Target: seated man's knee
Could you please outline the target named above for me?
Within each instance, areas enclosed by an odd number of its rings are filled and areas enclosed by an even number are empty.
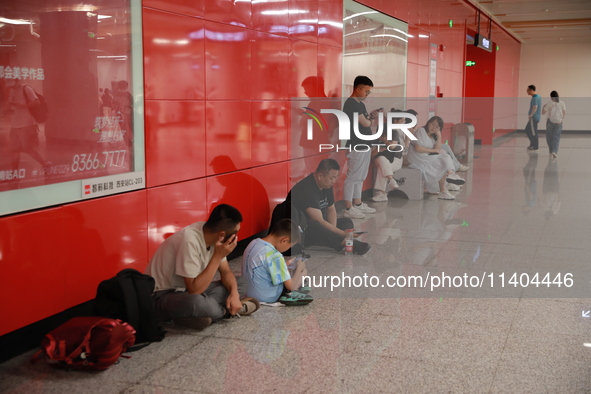
[[[190,315],[186,317],[211,317],[213,321],[221,320],[225,313],[225,309],[220,305],[212,298],[201,294],[189,294],[186,300],[189,305]]]

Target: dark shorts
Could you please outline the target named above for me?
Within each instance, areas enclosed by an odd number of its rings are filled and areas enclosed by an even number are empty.
[[[39,146],[39,131],[38,126],[36,124],[20,128],[11,128],[10,133],[10,146],[11,150],[17,152],[31,150],[29,149],[37,150]]]

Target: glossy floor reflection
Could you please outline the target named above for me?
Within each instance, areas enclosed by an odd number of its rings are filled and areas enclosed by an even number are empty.
[[[521,286],[496,293],[483,288],[470,292],[458,288],[446,297],[428,297],[414,291],[374,293],[372,289],[357,287],[346,293],[314,288],[315,301],[304,307],[263,308],[254,315],[216,324],[201,332],[169,326],[166,339],[139,351],[105,372],[94,374],[58,371],[42,363],[32,366],[28,362],[31,352],[0,365],[0,391],[19,393],[80,391],[133,393],[306,392],[591,392],[591,349],[583,345],[591,340],[591,318],[584,317],[591,308],[591,300],[585,296],[565,298],[555,291],[552,298],[535,298],[535,289]],[[357,228],[369,231],[363,237],[374,246],[366,255],[348,257],[319,248],[310,248],[311,258],[307,263],[310,276],[351,275],[417,275],[443,271],[457,276],[465,272],[519,272],[532,277],[537,273],[575,272],[575,283],[589,273],[591,218],[588,201],[591,195],[590,168],[591,136],[563,136],[558,160],[550,161],[542,138],[538,156],[526,154],[527,139],[521,135],[498,140],[494,146],[478,147],[464,187],[455,201],[441,201],[431,196],[422,201],[409,201],[394,195],[388,203],[371,203],[379,212],[356,222]],[[240,259],[232,261],[233,269],[240,271]]]

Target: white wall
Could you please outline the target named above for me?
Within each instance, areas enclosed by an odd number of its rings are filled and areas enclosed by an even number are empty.
[[[542,96],[542,104],[550,101],[549,97],[551,90],[556,90],[567,107],[567,116],[563,124],[563,130],[591,130],[591,43],[537,44],[530,44],[524,43],[521,47],[521,57],[519,87],[519,111],[518,128],[523,129],[527,121],[526,115],[529,107],[529,100],[526,91],[528,85],[532,84],[536,86],[536,92]],[[545,129],[545,116],[539,124],[539,129]]]

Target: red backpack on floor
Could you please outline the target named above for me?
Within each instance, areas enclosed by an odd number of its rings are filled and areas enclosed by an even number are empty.
[[[31,361],[36,363],[45,352],[47,362],[55,366],[78,370],[105,370],[118,361],[119,356],[135,343],[135,330],[127,323],[117,320],[100,317],[74,317],[46,335],[42,340],[41,345],[42,349],[34,355]]]

